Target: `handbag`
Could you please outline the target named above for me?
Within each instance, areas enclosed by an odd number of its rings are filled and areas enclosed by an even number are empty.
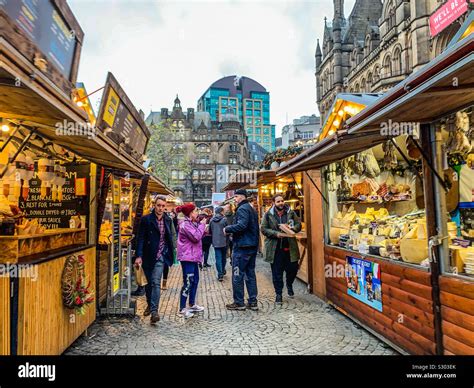
[[[141,265],[134,265],[134,268],[135,278],[138,286],[146,286],[148,283],[146,276],[143,269]]]

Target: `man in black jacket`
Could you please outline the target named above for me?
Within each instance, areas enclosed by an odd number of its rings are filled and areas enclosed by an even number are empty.
[[[244,280],[247,289],[248,297],[248,303],[247,307],[253,310],[258,310],[257,299],[258,290],[255,271],[256,259],[259,243],[259,229],[258,216],[256,211],[247,201],[248,194],[246,190],[242,189],[235,190],[235,199],[238,204],[235,215],[234,224],[224,228],[224,233],[233,235],[233,249],[232,258],[233,276],[232,280],[234,302],[225,306],[230,310],[245,310],[244,297]]]
[[[154,208],[149,214],[141,218],[138,232],[135,265],[142,265],[148,282],[145,288],[148,306],[145,311],[144,316],[151,315],[151,323],[154,324],[159,321],[158,308],[159,307],[161,279],[165,264],[171,267],[173,263],[173,253],[176,247],[176,234],[172,219],[165,213],[166,203],[166,196],[159,196],[155,199]]]

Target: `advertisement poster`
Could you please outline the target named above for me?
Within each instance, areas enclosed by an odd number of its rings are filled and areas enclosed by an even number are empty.
[[[382,295],[381,274],[379,264],[365,260],[347,256],[346,259],[346,281],[348,289],[348,294],[358,300],[368,305],[377,310],[382,312]]]
[[[226,198],[226,194],[224,193],[212,193],[212,206],[215,207],[219,206],[224,202]]]
[[[120,258],[121,246],[120,242],[121,220],[120,208],[121,200],[121,193],[120,178],[114,177],[112,189],[113,189],[113,236],[112,259],[112,295],[115,296],[120,287]]]
[[[429,21],[430,27],[430,33],[432,37],[436,36],[455,21],[467,11],[469,6],[467,0],[449,0],[432,14]],[[470,2],[474,2],[474,0],[470,0]]]
[[[218,165],[220,164],[216,165],[216,191],[218,192],[222,192],[224,187],[228,184],[229,180],[229,166],[227,165]]]

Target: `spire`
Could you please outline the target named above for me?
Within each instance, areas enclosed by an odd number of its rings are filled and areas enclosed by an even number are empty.
[[[334,20],[340,19],[344,19],[344,0],[333,0],[334,6]]]
[[[319,39],[317,39],[317,45],[315,55],[316,58],[321,57],[322,57],[322,54],[320,46]]]

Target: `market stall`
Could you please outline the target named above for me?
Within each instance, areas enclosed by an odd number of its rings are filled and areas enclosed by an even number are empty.
[[[315,286],[330,303],[399,350],[413,354],[473,354],[474,284],[470,275],[471,265],[472,227],[469,208],[473,200],[469,196],[471,148],[469,136],[472,136],[472,103],[474,96],[472,64],[474,59],[472,34],[450,47],[441,55],[357,114],[344,120],[329,134],[303,156],[294,159],[277,174],[300,171],[313,176],[314,183],[307,195],[316,198],[322,190],[324,209],[310,212],[311,225],[324,224],[324,236],[312,232],[312,237],[324,239],[324,251],[311,251],[316,279],[323,283]],[[461,192],[467,193],[465,204],[460,200]],[[451,96],[440,104],[436,97]]]

